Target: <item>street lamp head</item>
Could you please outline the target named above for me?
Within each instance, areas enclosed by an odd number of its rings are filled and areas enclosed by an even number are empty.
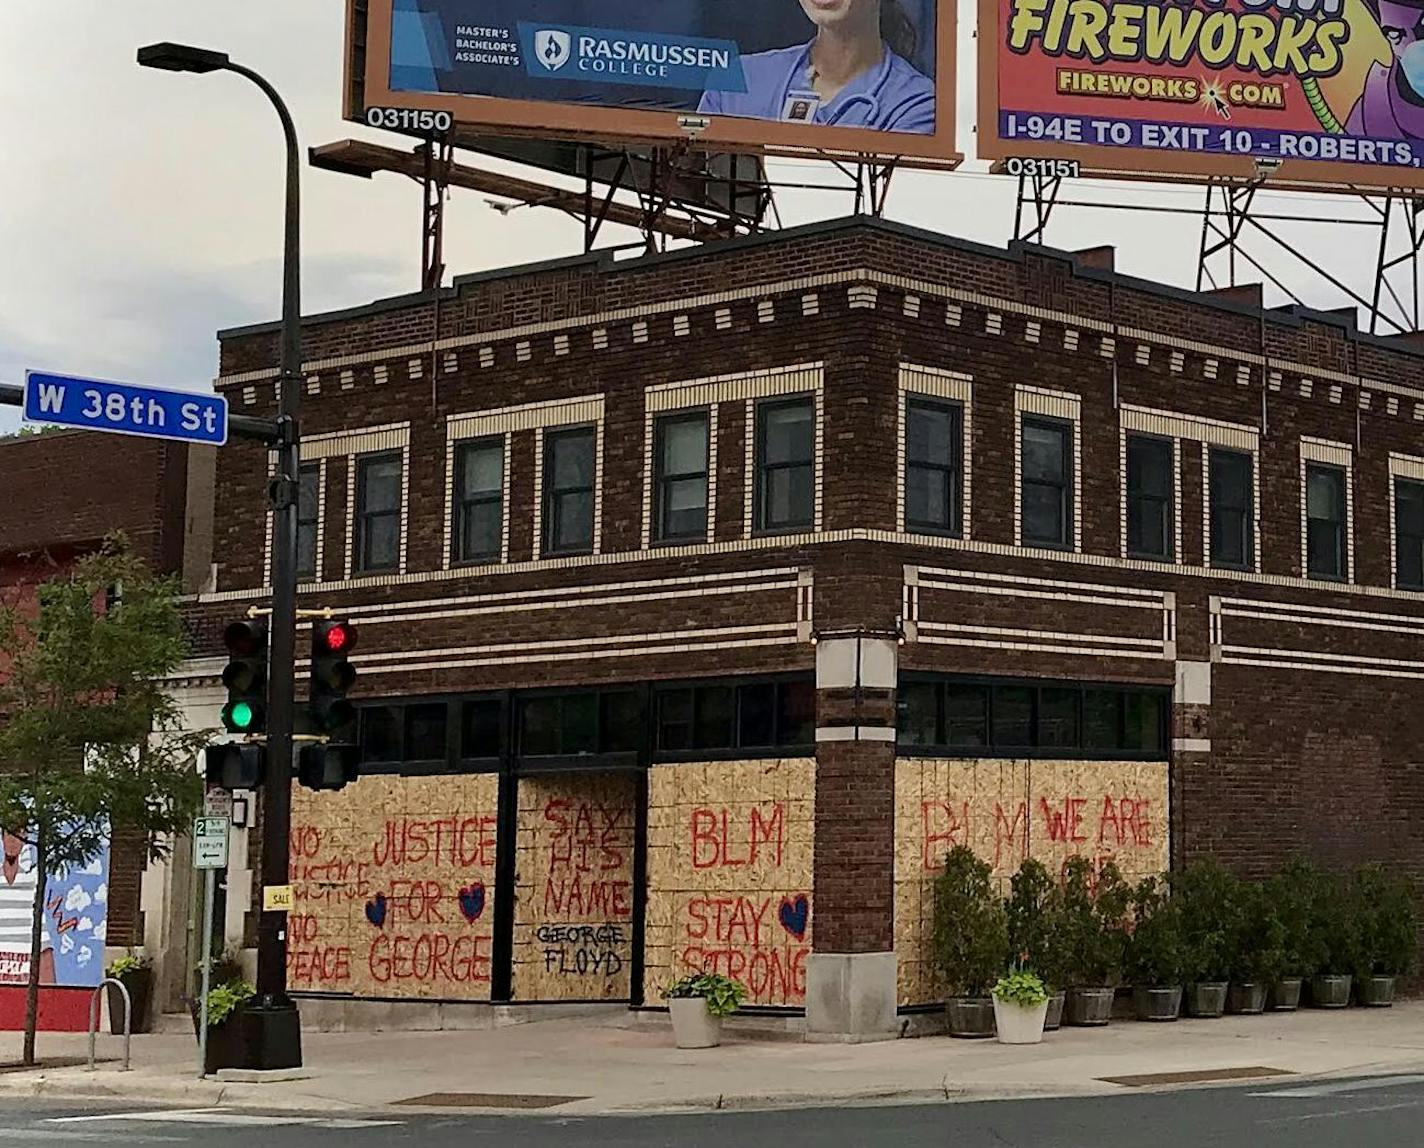
[[[138,50],[137,61],[140,66],[176,72],[207,73],[224,69],[229,65],[229,56],[225,53],[186,45],[164,42],[143,47]]]

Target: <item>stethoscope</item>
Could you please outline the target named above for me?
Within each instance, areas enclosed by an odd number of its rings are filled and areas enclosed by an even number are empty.
[[[881,112],[881,100],[872,93],[858,93],[847,95],[838,94],[831,103],[835,110],[823,121],[817,121],[829,126],[843,123],[851,109],[861,107],[865,108],[865,115],[860,124],[873,125]],[[805,84],[805,89],[796,89],[789,80],[782,103],[803,91],[813,94],[816,75],[810,61],[810,44],[805,50],[805,66],[799,69],[802,73]],[[818,103],[818,112],[828,107]],[[877,80],[876,88],[883,81]]]

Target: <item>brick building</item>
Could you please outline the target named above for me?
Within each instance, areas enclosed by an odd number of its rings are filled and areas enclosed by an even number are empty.
[[[158,572],[180,576],[190,589],[200,589],[209,573],[213,465],[215,451],[79,431],[54,431],[0,439],[0,467],[4,497],[0,509],[0,598],[23,607],[40,583],[63,574],[76,560],[98,548],[109,533],[122,530],[136,553]],[[149,921],[141,883],[146,855],[143,841],[120,830],[113,839],[105,890],[106,913],[92,908],[74,921],[102,919],[106,932],[91,948],[98,956],[85,964],[103,965],[103,952],[140,945],[163,929],[162,910]],[[46,1027],[85,1029],[89,992],[50,990],[42,993],[41,1023]],[[24,989],[0,986],[0,1028],[18,1028],[24,1016]],[[5,931],[25,929],[28,914],[18,898],[3,897]],[[23,979],[20,970],[5,963],[4,984]],[[69,932],[72,952],[82,947],[84,929]],[[18,888],[20,875],[8,871],[0,880]],[[65,977],[61,960],[59,984],[75,983]],[[92,975],[91,966],[78,983]]]
[[[1110,251],[997,250],[878,221],[850,219],[632,261],[593,256],[466,277],[451,288],[308,320],[302,488],[303,606],[330,606],[356,619],[366,776],[341,794],[299,794],[293,815],[292,987],[341,1001],[647,1001],[686,967],[716,968],[749,982],[757,1005],[806,1010],[810,1028],[841,1036],[894,1032],[897,1015],[937,999],[927,962],[929,878],[949,845],[968,841],[1006,876],[1023,857],[1112,856],[1132,875],[1212,852],[1242,870],[1260,872],[1297,847],[1340,861],[1424,862],[1417,722],[1424,608],[1424,359],[1407,342],[1363,335],[1339,315],[1260,308],[1258,299],[1192,294],[1114,273]],[[263,452],[237,444],[219,458],[218,587],[190,606],[215,655],[220,624],[269,592]],[[243,413],[272,412],[278,332],[270,326],[224,332],[219,387]]]

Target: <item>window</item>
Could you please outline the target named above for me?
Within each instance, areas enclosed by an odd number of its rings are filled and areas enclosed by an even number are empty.
[[[959,404],[909,398],[906,404],[905,422],[905,529],[957,535],[961,532],[962,448],[962,409]]]
[[[707,536],[708,508],[709,416],[705,411],[693,414],[664,417],[656,421],[654,434],[655,466],[654,508],[655,538],[660,541],[673,540],[703,540]]]
[[[1209,455],[1210,527],[1210,564],[1219,568],[1246,569],[1254,565],[1254,521],[1253,464],[1250,454],[1235,451],[1212,449]]]
[[[321,469],[321,463],[302,464],[299,470],[297,521],[297,535],[298,547],[297,574],[299,578],[315,578],[317,571],[317,555],[319,543],[319,528]]]
[[[762,403],[757,412],[757,450],[755,508],[755,529],[761,533],[809,527],[814,524],[815,496],[814,472],[815,408],[813,398]]]
[[[519,753],[524,757],[563,757],[636,752],[641,730],[641,708],[639,696],[634,690],[529,695],[519,698]]]
[[[446,758],[448,706],[444,701],[409,705],[405,707],[405,724],[404,759],[410,761],[442,761]]]
[[[807,747],[815,742],[815,688],[811,679],[743,682],[723,681],[657,688],[654,698],[657,752],[661,757],[756,750],[764,751],[782,747]]]
[[[454,504],[452,511],[454,534],[454,561],[473,563],[499,560],[502,548],[503,514],[504,443],[502,438],[460,442],[456,453]]]
[[[901,680],[898,687],[899,713],[898,743],[902,747],[921,747],[935,753],[968,757],[1167,760],[1168,688],[1088,685],[1069,682],[977,681],[921,675]]]
[[[543,551],[552,554],[592,553],[596,462],[595,430],[592,426],[548,433],[545,438],[544,468]]]
[[[398,569],[400,561],[402,471],[402,455],[396,452],[357,457],[356,531],[355,548],[356,572],[367,573]]]
[[[1174,553],[1174,448],[1170,439],[1133,435],[1126,439],[1126,470],[1127,551],[1130,556],[1171,560]]]
[[[1338,467],[1311,463],[1306,466],[1307,576],[1331,579],[1346,578],[1346,506],[1345,471]]]
[[[1403,588],[1418,589],[1424,588],[1424,482],[1396,479],[1394,492],[1395,509],[1396,585]]]
[[[503,722],[503,706],[500,698],[478,698],[465,700],[461,704],[461,742],[459,754],[462,759],[491,759],[500,757]]]
[[[1021,537],[1023,542],[1050,547],[1069,548],[1073,542],[1072,428],[1070,424],[1059,420],[1024,416],[1021,426]]]

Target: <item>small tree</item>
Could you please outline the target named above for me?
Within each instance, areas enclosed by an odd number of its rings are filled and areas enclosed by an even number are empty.
[[[951,997],[985,997],[1003,972],[1008,960],[1008,934],[1004,904],[993,888],[990,867],[966,846],[956,846],[947,856],[944,870],[934,881],[934,954]]]
[[[87,865],[100,854],[114,827],[142,833],[151,859],[165,855],[168,837],[186,830],[202,796],[194,759],[205,735],[179,733],[179,715],[161,680],[179,666],[187,651],[172,580],[156,577],[116,534],[67,572],[39,586],[36,602],[0,605],[0,827],[33,850],[35,881],[23,1062],[34,1065],[47,875]]]
[[[1039,975],[1054,991],[1066,988],[1068,979],[1068,928],[1065,914],[1063,890],[1040,861],[1030,858],[1025,860],[1011,879],[1011,894],[1006,902],[1010,949],[1013,959]]]
[[[1233,917],[1239,898],[1239,880],[1214,857],[1206,857],[1192,862],[1171,879],[1172,892],[1179,905],[1182,922],[1186,978],[1191,982],[1218,982],[1229,979],[1231,968],[1230,946],[1235,930]]]
[[[1109,860],[1097,870],[1089,858],[1074,856],[1065,861],[1063,872],[1063,892],[1066,977],[1071,988],[1105,987],[1114,984],[1122,969],[1132,890],[1114,863]]]

